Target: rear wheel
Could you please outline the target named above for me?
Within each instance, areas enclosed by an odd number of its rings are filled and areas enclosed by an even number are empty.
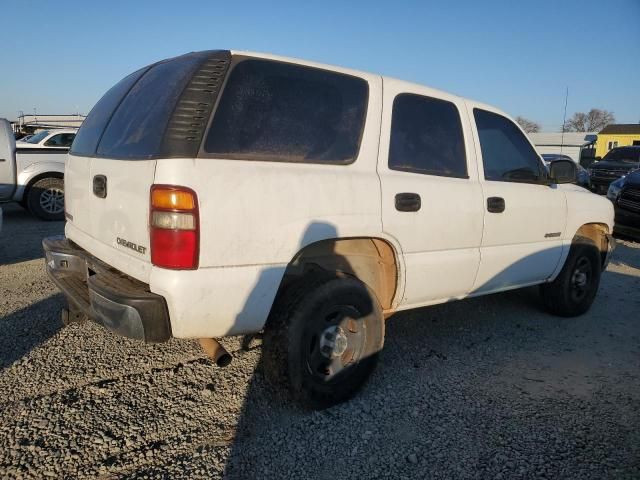
[[[599,285],[601,273],[601,259],[599,250],[591,239],[584,237],[576,237],[563,268],[558,276],[553,282],[541,285],[541,296],[548,310],[554,314],[567,317],[579,316],[589,310],[595,298]]]
[[[384,334],[384,322],[381,309],[374,293],[363,283],[353,278],[341,278],[327,274],[314,274],[312,278],[306,277],[289,288],[277,300],[266,328],[263,345],[263,362],[266,376],[273,382],[285,385],[296,400],[306,407],[314,409],[323,409],[351,398],[364,384],[375,367],[378,353],[382,349]]]
[[[64,182],[62,178],[50,177],[44,178],[37,181],[29,188],[26,200],[29,211],[40,219],[49,221],[64,220]]]

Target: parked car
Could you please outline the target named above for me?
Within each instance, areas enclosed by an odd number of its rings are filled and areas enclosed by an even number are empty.
[[[606,193],[611,182],[635,170],[640,168],[640,146],[626,146],[611,149],[600,161],[593,163],[589,169],[589,173],[591,177],[591,183],[594,190],[598,193]]]
[[[232,359],[215,338],[264,331],[262,364],[269,379],[286,385],[296,399],[310,408],[324,408],[351,397],[366,381],[384,344],[384,319],[398,311],[537,284],[550,312],[563,316],[581,315],[591,307],[612,247],[613,205],[575,185],[576,163],[558,159],[547,170],[526,135],[510,117],[495,108],[423,86],[363,72],[270,55],[230,51],[205,51],[179,56],[136,71],[111,88],[95,106],[79,130],[66,163],[66,236],[44,239],[47,272],[67,297],[70,309],[63,311],[63,322],[89,318],[119,334],[149,342],[163,342],[172,337],[199,338],[207,353],[223,366]]]
[[[590,176],[586,169],[580,165],[576,163],[577,173],[577,179],[575,183],[580,186],[587,189],[591,189]],[[571,157],[561,154],[541,154],[545,165],[549,166],[552,161],[563,159],[573,161]]]
[[[56,129],[54,130],[43,130],[25,139],[16,140],[16,147],[20,149],[63,149],[68,150],[73,142],[78,129]]]
[[[0,119],[0,202],[18,202],[36,216],[44,220],[64,220],[64,163],[68,150],[51,148],[41,149],[17,149],[10,123],[5,119]]]
[[[640,170],[637,170],[611,183],[608,190],[607,197],[614,203],[615,209],[615,219],[614,232],[633,237],[640,241]]]

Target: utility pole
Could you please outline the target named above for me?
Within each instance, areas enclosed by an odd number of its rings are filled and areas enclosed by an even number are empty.
[[[564,137],[566,121],[567,104],[568,100],[568,85],[566,88],[565,102],[564,107],[564,114],[562,126],[562,131],[561,144],[560,153],[564,152],[563,151]]]

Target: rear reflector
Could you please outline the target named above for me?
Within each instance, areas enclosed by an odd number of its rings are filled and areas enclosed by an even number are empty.
[[[150,200],[150,234],[151,258],[153,265],[164,268],[173,269],[197,269],[199,260],[199,225],[197,195],[190,189],[185,187],[166,185],[155,185],[151,187]]]

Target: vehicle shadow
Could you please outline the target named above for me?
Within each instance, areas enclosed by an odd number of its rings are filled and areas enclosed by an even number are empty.
[[[26,210],[15,204],[3,204],[3,227],[0,233],[0,266],[13,264],[44,257],[41,242],[44,237],[64,234],[64,222],[48,222],[37,220]]]
[[[458,467],[464,465],[473,478],[493,477],[501,472],[492,458],[505,442],[525,442],[527,429],[537,429],[539,438],[554,438],[557,425],[583,417],[582,411],[588,404],[575,399],[576,410],[566,410],[562,403],[567,391],[574,394],[564,373],[535,364],[548,358],[566,355],[568,340],[574,338],[576,329],[584,328],[584,318],[561,319],[544,312],[536,286],[522,289],[428,307],[394,315],[387,323],[385,348],[380,355],[380,364],[363,391],[350,401],[320,412],[305,410],[267,382],[261,358],[249,385],[233,443],[225,463],[224,478],[375,478],[389,471],[389,465],[404,478],[421,478],[437,468],[451,477],[466,477]],[[603,288],[598,296],[606,298],[612,294],[608,283],[616,285],[629,280],[626,274],[608,271],[603,274]],[[544,404],[557,402],[559,411],[549,410],[542,421],[535,413],[540,389],[553,398]],[[495,409],[494,404],[502,405],[506,416],[504,422],[491,425],[480,415],[484,408]],[[603,301],[595,301],[590,318],[602,319],[610,316]],[[614,438],[614,432],[602,431],[593,436],[606,437],[614,450],[629,432]],[[556,454],[556,444],[542,442],[535,454],[551,457]],[[545,375],[563,377],[540,387],[538,378]],[[536,472],[527,466],[519,477],[535,476]],[[516,427],[510,416],[519,417],[520,427]],[[498,372],[513,372],[503,378],[496,378]],[[432,447],[441,453],[430,453]],[[606,326],[594,324],[596,329]],[[569,448],[582,448],[572,444]]]
[[[0,371],[5,369],[56,334],[63,327],[58,314],[65,303],[62,294],[57,294],[0,318],[0,364]]]

